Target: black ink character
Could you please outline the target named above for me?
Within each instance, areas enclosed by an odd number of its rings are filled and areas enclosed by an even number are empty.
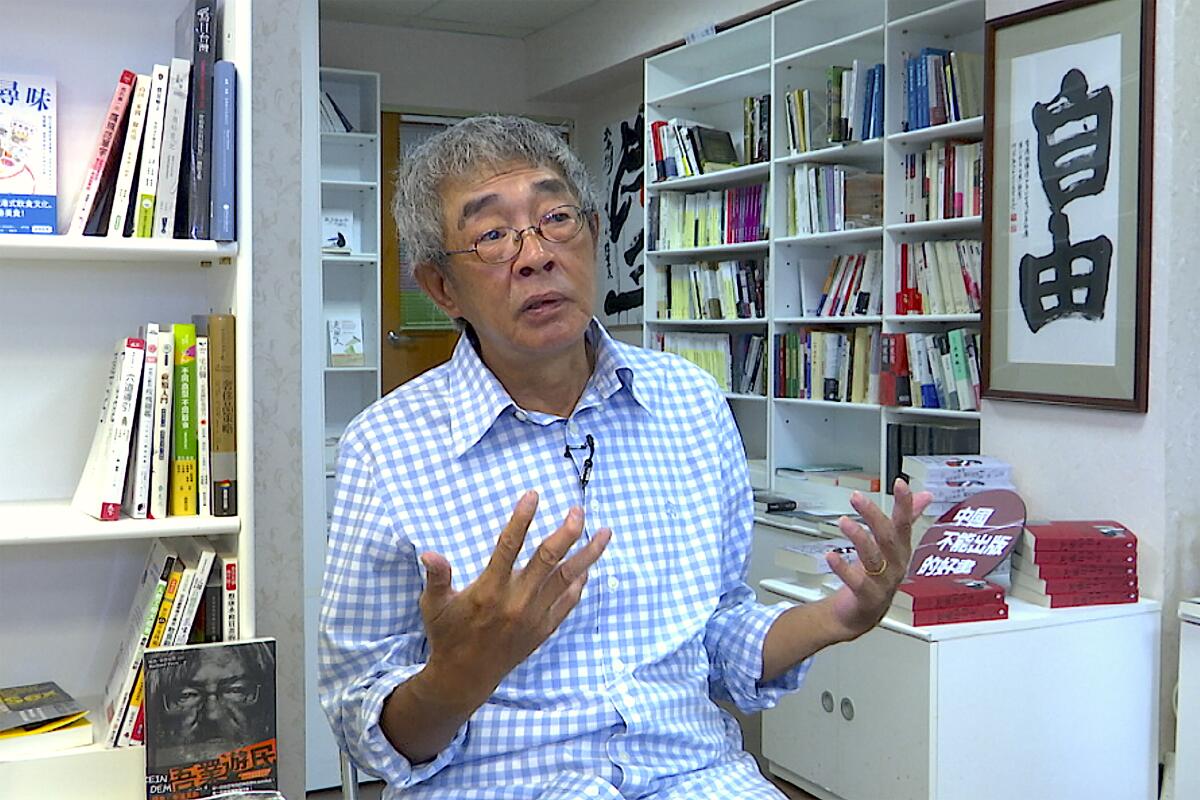
[[[618,244],[633,206],[634,198],[639,197],[643,188],[644,138],[644,116],[640,111],[632,126],[623,121],[620,126],[621,139],[620,152],[605,211],[608,219],[609,241],[605,245],[606,255],[610,253],[609,246]],[[605,314],[611,316],[640,307],[643,303],[644,289],[639,288],[624,292],[608,291],[604,301]],[[628,247],[622,251],[621,256],[635,285],[640,285],[644,267],[639,261],[644,249],[644,231],[639,231]],[[609,152],[610,144],[606,130],[606,167],[611,165]],[[606,256],[606,267],[611,271],[611,262]]]
[[[1112,241],[1104,234],[1086,242],[1070,242],[1070,223],[1064,209],[1074,199],[1101,194],[1106,188],[1110,162],[1113,106],[1112,92],[1108,86],[1089,91],[1084,72],[1073,68],[1062,77],[1059,94],[1048,103],[1035,103],[1032,112],[1033,123],[1038,133],[1037,160],[1039,175],[1052,212],[1047,225],[1052,237],[1052,251],[1045,256],[1023,255],[1019,268],[1019,297],[1028,326],[1035,333],[1053,320],[1075,315],[1095,320],[1103,317],[1111,269]]]

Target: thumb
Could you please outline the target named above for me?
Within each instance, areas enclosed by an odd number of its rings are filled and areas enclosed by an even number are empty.
[[[437,602],[445,600],[452,592],[451,584],[452,570],[448,561],[438,553],[432,552],[426,552],[419,558],[426,571],[426,584],[424,592],[427,600]]]

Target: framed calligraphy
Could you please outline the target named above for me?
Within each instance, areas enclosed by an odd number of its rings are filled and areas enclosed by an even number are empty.
[[[986,22],[984,273],[982,394],[986,398],[1069,404],[1142,412],[1147,410],[1153,83],[1154,0],[1065,0]]]

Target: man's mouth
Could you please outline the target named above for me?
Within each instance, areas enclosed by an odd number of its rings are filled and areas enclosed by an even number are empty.
[[[534,296],[530,298],[523,303],[521,308],[522,312],[537,311],[545,310],[561,304],[565,299],[561,294],[553,293],[548,293]]]

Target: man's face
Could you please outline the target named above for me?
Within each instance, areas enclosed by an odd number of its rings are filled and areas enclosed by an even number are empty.
[[[485,358],[491,353],[510,361],[544,358],[580,345],[593,313],[595,286],[595,217],[589,214],[581,232],[567,243],[549,243],[533,232],[526,233],[518,256],[501,264],[484,263],[473,253],[451,256],[443,273],[426,267],[423,282],[434,281],[429,291],[450,316],[466,318],[476,332]],[[544,214],[557,206],[579,204],[564,180],[554,169],[514,164],[445,183],[441,191],[445,248],[449,251],[470,248],[483,234],[497,229],[522,228],[537,224]]]
[[[212,758],[224,751],[231,741],[236,743],[243,739],[253,727],[250,714],[257,704],[262,688],[254,677],[249,675],[242,661],[230,653],[213,653],[190,679],[166,698],[166,712],[181,743],[187,742],[197,747],[196,758]]]

